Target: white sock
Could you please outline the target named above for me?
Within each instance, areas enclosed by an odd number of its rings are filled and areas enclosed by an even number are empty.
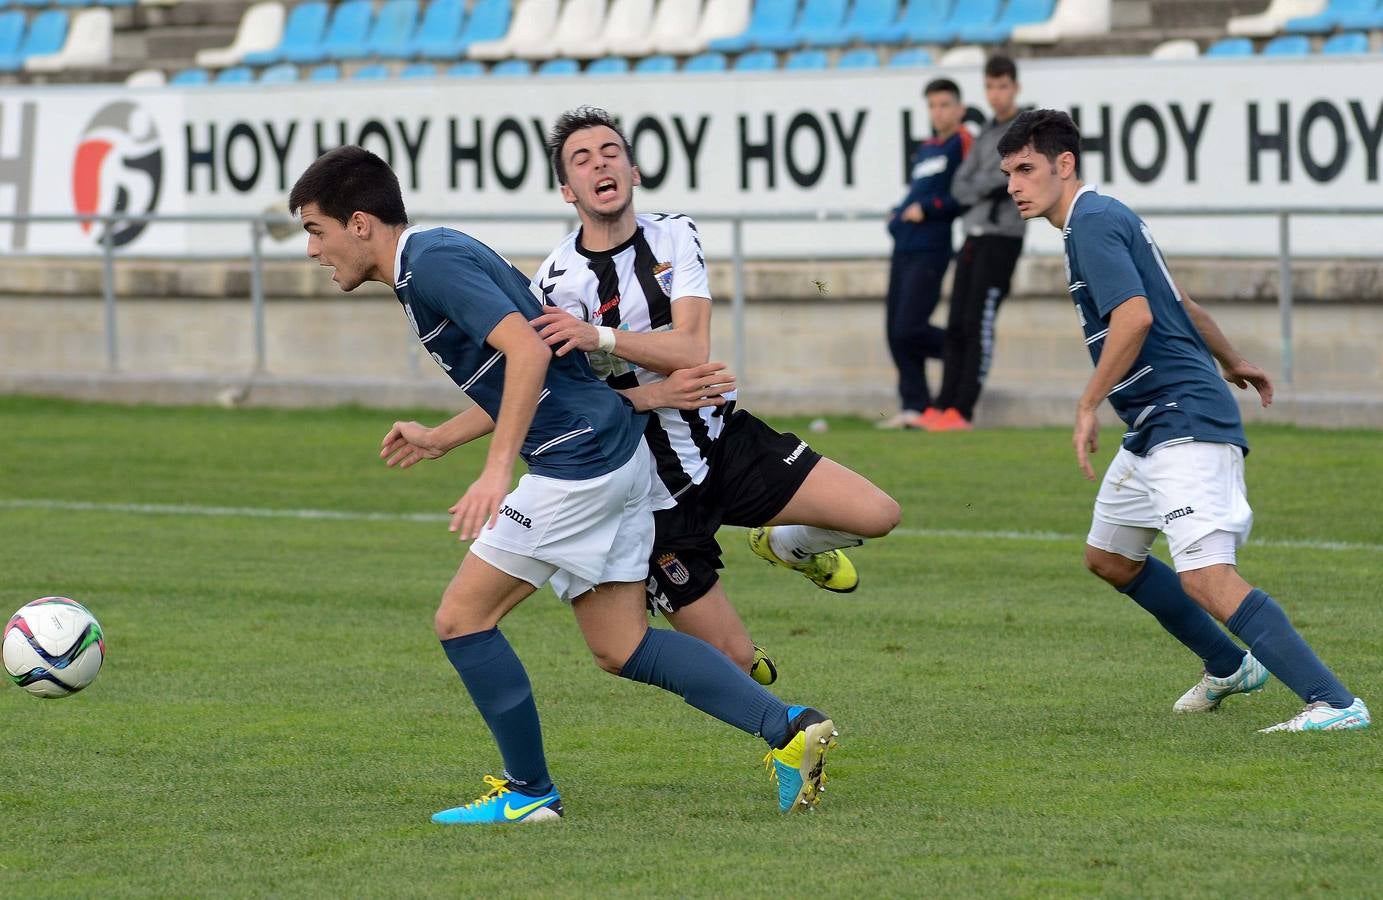
[[[841,548],[861,546],[864,541],[862,537],[846,532],[829,530],[811,526],[793,525],[774,526],[769,535],[770,550],[781,560],[791,563],[803,562],[815,554]]]

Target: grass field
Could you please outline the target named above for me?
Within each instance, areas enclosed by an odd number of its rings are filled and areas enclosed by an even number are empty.
[[[506,619],[505,631],[528,666],[543,717],[550,762],[569,813],[559,826],[512,829],[445,829],[428,824],[430,812],[474,797],[499,761],[488,734],[431,634],[431,609],[462,554],[440,516],[464,489],[482,457],[474,448],[400,474],[374,458],[391,416],[377,412],[122,408],[0,398],[0,614],[47,593],[75,597],[99,615],[109,640],[107,667],[89,692],[55,703],[0,688],[0,814],[9,837],[0,847],[0,897],[121,896],[1053,896],[1377,896],[1383,846],[1383,729],[1332,735],[1257,735],[1256,729],[1291,716],[1301,704],[1280,683],[1204,717],[1174,717],[1171,702],[1199,676],[1196,663],[1143,612],[1084,572],[1079,559],[1094,488],[1078,476],[1065,430],[880,435],[861,422],[836,421],[814,446],[871,476],[903,503],[901,532],[855,552],[864,583],[854,596],[830,596],[751,557],[739,532],[726,531],[726,583],[756,638],[778,659],[781,696],[829,710],[843,731],[827,798],[816,815],[781,818],[760,765],[763,746],[654,689],[605,676],[592,665],[567,610],[544,590]],[[1378,580],[1383,559],[1383,435],[1255,427],[1248,473],[1258,526],[1240,561],[1247,576],[1272,592],[1345,681],[1383,712]],[[328,510],[333,516],[267,515],[267,511]]]

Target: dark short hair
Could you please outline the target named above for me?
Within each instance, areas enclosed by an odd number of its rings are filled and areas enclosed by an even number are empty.
[[[291,190],[288,205],[290,214],[296,215],[307,203],[316,203],[323,214],[345,224],[356,211],[368,213],[387,225],[407,225],[407,216],[397,176],[380,157],[358,146],[342,146],[329,151],[317,158],[298,179]]]
[[[1000,78],[1006,76],[1017,82],[1017,68],[1015,63],[1010,57],[1003,55],[994,55],[987,60],[984,70],[984,77],[989,78]]]
[[[632,146],[616,120],[605,110],[597,107],[584,106],[563,113],[554,124],[547,141],[547,148],[554,171],[559,183],[565,185],[567,181],[565,167],[562,157],[562,152],[566,142],[575,132],[590,128],[604,126],[615,132],[619,137],[632,165],[634,158]]]
[[[1039,109],[1023,112],[1016,117],[998,143],[997,151],[1001,158],[1022,151],[1025,147],[1032,146],[1033,150],[1053,162],[1063,153],[1069,152],[1074,155],[1076,166],[1079,170],[1081,147],[1080,133],[1070,116],[1064,112],[1052,109]]]
[[[938,78],[927,83],[923,91],[923,96],[929,96],[934,93],[947,92],[953,94],[958,101],[961,99],[961,91],[959,86],[953,80],[946,78]]]

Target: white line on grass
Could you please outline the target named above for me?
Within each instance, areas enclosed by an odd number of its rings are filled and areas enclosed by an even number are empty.
[[[47,499],[0,499],[0,510],[29,509],[52,511],[78,511],[184,516],[269,518],[340,521],[378,521],[436,523],[449,521],[449,515],[433,513],[395,513],[331,510],[123,503],[104,503]],[[925,538],[950,538],[972,540],[1072,543],[1082,541],[1082,535],[1047,531],[942,529],[902,528],[891,533],[890,537]],[[1353,552],[1383,552],[1383,544],[1356,542],[1291,539],[1256,539],[1249,542],[1256,547]]]

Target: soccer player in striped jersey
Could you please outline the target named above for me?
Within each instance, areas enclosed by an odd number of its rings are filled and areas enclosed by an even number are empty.
[[[526,670],[497,626],[507,613],[546,582],[568,603],[599,667],[615,675],[668,689],[703,711],[769,742],[771,758],[794,763],[779,769],[777,800],[785,813],[814,806],[824,777],[824,758],[837,736],[831,720],[809,707],[789,707],[705,642],[665,629],[648,629],[643,588],[653,536],[650,458],[643,439],[643,416],[594,376],[582,354],[556,359],[528,322],[542,311],[526,277],[482,243],[454,229],[409,227],[397,178],[384,161],[360,147],[340,147],[316,160],[293,186],[289,205],[308,233],[308,256],[335,270],[331,279],[347,292],[370,280],[391,285],[422,346],[475,405],[434,429],[410,422],[395,423],[383,441],[381,456],[391,465],[407,466],[493,432],[483,470],[452,509],[451,530],[473,543],[441,599],[434,625],[445,652],[496,740],[505,766],[504,778],[486,776],[487,792],[474,802],[434,814],[439,824],[478,824],[557,820],[564,812],[547,768],[538,716]],[[513,465],[521,456],[529,469],[513,487]]]
[[[1053,110],[1035,110],[1019,115],[997,146],[1010,191],[1024,219],[1044,218],[1063,232],[1068,286],[1095,370],[1077,406],[1073,443],[1079,467],[1089,481],[1096,477],[1088,456],[1097,449],[1099,404],[1107,398],[1128,429],[1099,489],[1085,552],[1086,567],[1144,608],[1203,662],[1203,678],[1173,704],[1178,712],[1210,711],[1231,694],[1261,690],[1271,672],[1307,704],[1301,713],[1263,732],[1367,728],[1371,720],[1366,706],[1317,657],[1272,598],[1240,577],[1235,553],[1248,537],[1253,515],[1245,492],[1244,461],[1248,448],[1237,405],[1226,384],[1255,388],[1265,408],[1272,400],[1273,387],[1266,373],[1239,354],[1205,309],[1179,291],[1147,226],[1127,207],[1079,179],[1080,134],[1068,114]],[[1159,531],[1166,535],[1176,572],[1148,553]],[[1249,646],[1247,652],[1229,639],[1214,618]]]
[[[766,561],[797,570],[823,589],[839,592],[854,591],[859,578],[842,549],[888,534],[899,522],[899,504],[865,478],[818,454],[794,434],[781,434],[735,405],[732,392],[725,405],[701,410],[656,409],[644,432],[659,474],[654,499],[657,528],[647,586],[649,608],[664,614],[674,627],[710,642],[767,684],[775,675],[772,663],[756,665],[756,649],[720,584],[721,550],[714,537],[721,524],[749,526],[751,548]],[[628,141],[607,112],[587,107],[565,113],[554,126],[548,148],[564,199],[575,207],[581,224],[542,264],[532,283],[545,297],[545,313],[533,322],[559,356],[589,354],[595,370],[633,400],[657,386],[672,372],[706,363],[709,355],[711,305],[704,254],[694,221],[683,215],[637,215],[631,194],[640,181]]]

